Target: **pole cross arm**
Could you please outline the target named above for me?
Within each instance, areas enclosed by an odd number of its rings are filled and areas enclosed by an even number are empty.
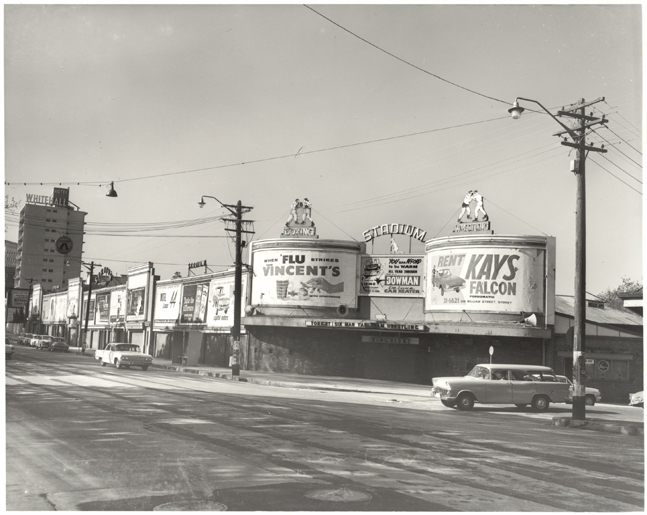
[[[603,117],[602,119],[596,119],[597,121],[592,122],[594,123],[587,124],[582,128],[587,129],[594,126],[598,124],[604,124],[608,123],[609,120]],[[553,136],[558,136],[562,135],[566,133],[565,131],[561,131],[561,132],[554,133]]]
[[[579,150],[583,150],[590,151],[605,153],[607,152],[607,149],[590,146],[578,144],[570,143],[571,142],[562,141],[561,144],[567,146],[575,148]]]
[[[559,116],[565,116],[582,120],[590,121],[594,121],[599,120],[599,118],[585,115],[577,113],[565,111],[558,111],[557,114]]]

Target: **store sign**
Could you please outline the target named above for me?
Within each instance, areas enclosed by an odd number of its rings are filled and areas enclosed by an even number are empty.
[[[282,238],[297,238],[301,237],[310,238],[317,238],[316,229],[315,224],[311,217],[312,213],[312,204],[306,197],[303,200],[297,199],[291,204],[289,217],[283,229]]]
[[[206,319],[206,310],[208,301],[209,283],[184,285],[182,292],[181,314],[180,323],[201,324],[205,323]]]
[[[235,276],[227,276],[212,279],[210,284],[208,309],[207,314],[207,326],[211,328],[228,328],[233,327],[234,310],[235,302]],[[247,275],[242,275],[242,285],[241,289],[243,293],[247,291]]]
[[[408,255],[404,256],[388,255],[366,255],[361,257],[359,295],[372,296],[405,297],[424,297],[424,255]]]
[[[342,304],[351,307],[356,307],[356,288],[357,254],[334,250],[286,249],[259,249],[254,252],[254,268],[255,274],[252,293],[252,304],[260,306],[266,305],[277,306],[304,306],[337,307]]]
[[[29,311],[30,317],[40,317],[40,310],[42,294],[42,290],[38,287],[34,287],[32,294],[31,302]]]
[[[427,271],[425,305],[426,311],[456,311],[471,310],[501,312],[524,312],[543,313],[544,283],[546,260],[546,250],[539,248],[491,247],[482,247],[443,249],[436,249],[427,254]]]
[[[406,344],[419,345],[419,338],[409,338],[386,336],[370,336],[362,335],[362,342],[367,343],[375,343],[398,344]]]
[[[419,324],[400,324],[383,322],[363,321],[354,321],[332,320],[319,319],[317,320],[305,320],[305,327],[326,328],[337,328],[360,329],[374,329],[381,330],[404,331],[425,331],[425,325]]]
[[[423,242],[425,241],[426,232],[414,226],[407,224],[391,223],[389,224],[384,224],[376,226],[363,232],[363,236],[366,242],[370,242],[374,238],[385,235],[394,235],[396,234],[405,235]]]
[[[207,267],[207,261],[205,260],[201,261],[192,263],[189,263],[188,268],[191,269],[203,267]]]
[[[157,323],[166,324],[173,324],[177,322],[179,318],[180,308],[180,294],[181,284],[172,284],[170,285],[162,285],[157,287],[156,292],[157,297],[155,307],[154,321]]]

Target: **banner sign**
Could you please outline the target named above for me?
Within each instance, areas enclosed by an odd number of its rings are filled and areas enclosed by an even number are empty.
[[[337,307],[342,304],[351,307],[356,307],[356,288],[357,254],[335,250],[313,249],[259,249],[254,252],[254,264],[255,276],[253,281],[252,304],[263,306],[304,306]]]
[[[360,286],[359,295],[370,296],[409,297],[424,297],[424,255],[365,255],[361,257],[360,276]]]
[[[527,248],[486,246],[482,247],[435,249],[427,254],[427,280],[425,302],[425,311],[461,311],[465,310],[544,313],[544,287],[546,260],[546,250],[541,248]]]
[[[158,286],[156,292],[157,297],[155,307],[154,322],[159,323],[173,324],[177,322],[179,318],[180,308],[180,284],[171,284]]]
[[[207,326],[214,328],[228,328],[233,327],[234,309],[235,301],[234,290],[235,276],[230,276],[222,277],[212,279],[210,285],[210,294],[207,315]],[[242,292],[247,292],[247,275],[242,275]]]
[[[209,289],[209,283],[204,283],[200,284],[184,285],[182,293],[182,299],[180,323],[187,323],[196,324],[205,323]]]
[[[68,287],[67,310],[67,318],[79,318],[79,301],[80,297],[81,289],[80,283],[73,284],[71,280]]]

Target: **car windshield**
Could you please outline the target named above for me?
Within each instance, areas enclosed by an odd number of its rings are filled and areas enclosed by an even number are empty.
[[[467,375],[468,377],[472,377],[484,379],[490,379],[490,372],[488,368],[481,366],[476,365]]]
[[[139,348],[137,345],[127,344],[119,344],[121,345],[116,345],[116,350],[121,351],[135,352],[139,352]]]

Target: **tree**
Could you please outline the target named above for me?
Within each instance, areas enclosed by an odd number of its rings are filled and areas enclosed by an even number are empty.
[[[643,287],[641,282],[632,280],[628,278],[622,278],[622,284],[614,289],[609,288],[596,296],[602,299],[610,307],[623,310],[623,300],[617,295],[623,293],[632,293],[641,292]]]

